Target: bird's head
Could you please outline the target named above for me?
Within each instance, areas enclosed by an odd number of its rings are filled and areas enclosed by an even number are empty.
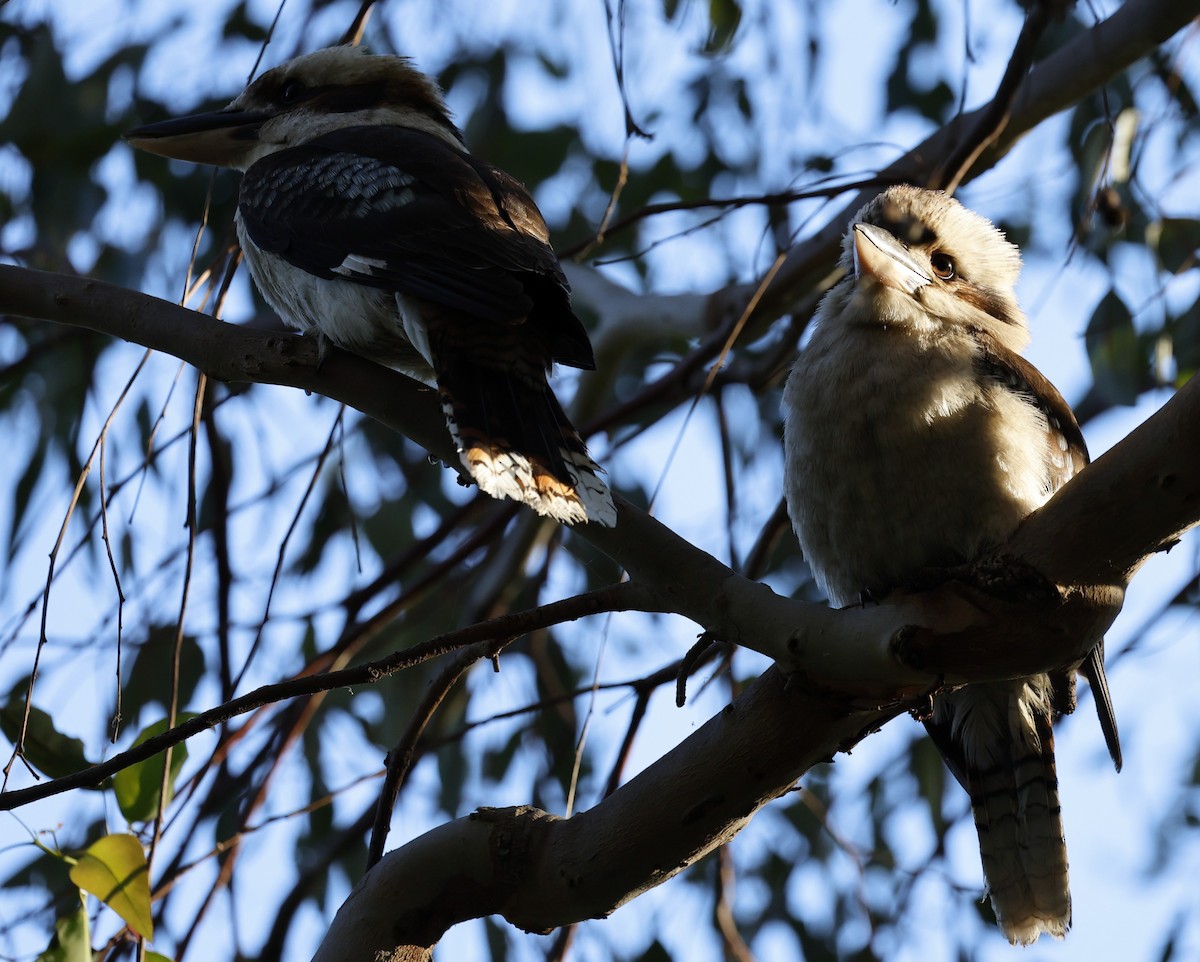
[[[297,57],[263,73],[224,109],[155,123],[128,132],[124,137],[134,146],[162,156],[243,170],[271,152],[303,143],[330,131],[353,126],[392,125],[424,130],[462,149],[462,135],[455,127],[438,86],[403,57],[367,54],[360,47],[336,46]]]
[[[885,190],[857,213],[844,240],[842,262],[848,275],[835,292],[855,318],[865,313],[879,323],[927,329],[931,325],[959,325],[982,328],[1010,349],[1018,351],[1028,343],[1027,321],[1017,302],[1015,287],[1020,268],[1020,253],[990,221],[943,193],[900,184]]]

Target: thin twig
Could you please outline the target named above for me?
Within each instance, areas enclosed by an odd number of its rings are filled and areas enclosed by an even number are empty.
[[[310,675],[262,687],[202,713],[157,736],[79,772],[25,788],[0,793],[0,810],[11,810],[35,801],[81,787],[95,787],[112,775],[230,719],[280,701],[340,688],[375,683],[393,674],[480,641],[511,635],[516,635],[606,611],[662,611],[662,605],[653,592],[634,582],[623,582],[536,608],[512,613],[452,631],[364,665],[327,673]]]
[[[460,651],[429,684],[396,746],[388,753],[384,781],[377,804],[368,850],[366,868],[370,870],[383,856],[387,837],[389,833],[392,814],[399,791],[416,758],[417,743],[442,702],[466,671],[478,661],[495,656],[516,639],[513,635],[477,643]]]
[[[348,45],[357,46],[361,44],[363,35],[373,7],[376,0],[362,0],[357,13],[339,41],[339,45]]]
[[[100,450],[102,441],[150,355],[146,350],[127,381],[105,420],[89,455],[79,474],[50,556],[45,587],[43,591],[39,637],[26,690],[21,726],[9,760],[3,768],[3,778],[0,782],[0,794],[6,790],[10,773],[15,762],[19,757],[34,777],[38,777],[35,771],[24,758],[24,744],[33,703],[33,695],[42,653],[48,641],[47,628],[51,588],[54,581],[57,560],[70,523],[92,466]]]
[[[736,874],[732,854],[729,845],[722,845],[717,850],[716,895],[713,910],[714,923],[725,949],[725,958],[731,962],[757,962],[756,958],[738,929],[733,910],[734,891]]]
[[[168,731],[175,728],[179,706],[179,688],[181,656],[188,603],[190,594],[197,536],[198,519],[196,485],[196,459],[200,423],[209,379],[201,372],[197,380],[193,410],[192,437],[189,447],[188,474],[188,494],[186,527],[188,534],[185,565],[183,574],[179,610],[171,653],[168,707],[166,723]],[[147,853],[147,876],[152,872],[154,857],[161,835],[168,792],[171,787],[171,761],[174,747],[172,743],[165,748],[162,761],[163,767],[151,839]]]
[[[272,600],[285,562],[287,547],[298,526],[301,517],[310,497],[315,489],[325,463],[333,448],[334,439],[342,423],[345,407],[340,405],[335,420],[313,468],[307,485],[293,513],[292,519],[277,551],[277,557],[262,615],[260,619],[249,651],[232,684],[229,695],[240,686],[258,651],[269,616]]]
[[[580,258],[598,243],[631,227],[641,221],[657,215],[682,211],[719,208],[726,212],[749,206],[781,206],[808,199],[828,199],[850,192],[877,186],[888,186],[896,180],[872,176],[853,180],[840,180],[836,183],[825,186],[727,198],[708,197],[690,200],[681,199],[648,204],[609,224],[599,239],[595,236],[558,250],[560,258]]]
[[[1034,61],[1034,55],[1039,41],[1051,19],[1051,3],[1047,0],[1037,0],[1029,11],[1004,74],[990,103],[976,118],[969,131],[929,178],[928,186],[941,189],[952,195],[983,152],[996,142],[1008,123],[1017,94]]]
[[[761,529],[754,544],[744,560],[741,571],[746,577],[757,580],[766,572],[771,556],[782,537],[789,528],[789,518],[785,499],[780,498],[774,510]]]
[[[117,616],[116,667],[115,672],[116,680],[115,703],[111,726],[110,742],[115,743],[119,735],[122,715],[122,686],[121,661],[123,646],[123,618],[125,599],[121,584],[120,575],[113,551],[108,523],[106,473],[106,440],[101,440],[98,476],[102,539],[117,595]]]

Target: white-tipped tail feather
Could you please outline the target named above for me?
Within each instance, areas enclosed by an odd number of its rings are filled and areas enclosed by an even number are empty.
[[[491,371],[459,367],[446,372],[443,381],[458,380],[458,390],[441,389],[442,406],[452,438],[464,466],[481,489],[495,499],[509,499],[526,504],[538,514],[566,524],[594,523],[609,527],[616,526],[616,511],[602,470],[588,454],[585,445],[559,405],[548,385],[517,379],[499,385]]]
[[[616,513],[608,487],[599,476],[601,469],[587,456],[560,449],[562,457],[575,481],[574,485],[566,484],[547,471],[531,464],[530,459],[517,452],[502,450],[494,446],[484,447],[474,446],[465,450],[460,448],[460,457],[480,488],[494,498],[515,500],[526,504],[539,514],[567,524],[590,522],[610,527],[615,525]]]
[[[1071,913],[1067,856],[1054,760],[1049,677],[1040,674],[1023,680],[975,685],[938,697],[932,724],[949,731],[949,741],[933,732],[969,791],[989,896],[1003,934],[1013,944],[1031,945],[1043,933],[1062,939],[1070,927]]]

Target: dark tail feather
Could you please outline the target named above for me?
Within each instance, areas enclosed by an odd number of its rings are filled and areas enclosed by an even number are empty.
[[[591,522],[607,526],[615,526],[615,508],[601,468],[591,459],[581,438],[566,416],[540,370],[532,373],[513,369],[499,369],[457,360],[439,365],[437,381],[448,423],[464,464],[481,489],[495,498],[522,501],[540,514],[568,524]]]
[[[1094,696],[1098,718],[1111,757],[1118,773],[1122,767],[1122,757],[1116,720],[1106,677],[1104,662],[1104,642],[1102,638],[1080,666],[1079,671],[1087,680]]]
[[[1002,931],[1013,944],[1030,944],[1043,932],[1062,939],[1069,927],[1071,915],[1067,858],[1053,755],[1053,739],[1048,718],[1037,719],[1042,743],[1040,751],[1030,752],[1015,744],[1013,758],[983,771],[969,771],[972,804],[988,891]]]
[[[1063,832],[1050,719],[1049,678],[1036,676],[1020,681],[971,685],[935,698],[933,715],[925,724],[952,772],[970,795],[988,892],[1003,934],[1014,944],[1030,944],[1044,933],[1061,939],[1070,927],[1071,911],[1066,847]]]

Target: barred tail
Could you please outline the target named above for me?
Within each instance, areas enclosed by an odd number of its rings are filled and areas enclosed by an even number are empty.
[[[938,700],[950,703],[935,706],[935,723],[948,724],[961,757],[947,760],[969,792],[978,835],[983,869],[992,905],[1002,931],[1011,943],[1028,945],[1044,934],[1063,939],[1072,922],[1067,853],[1061,816],[1046,675],[1022,681],[972,686]],[[944,752],[944,730],[934,737]]]
[[[463,463],[482,490],[493,497],[524,502],[539,514],[567,524],[590,522],[612,527],[616,522],[615,508],[601,468],[591,459],[581,438],[565,414],[540,370],[499,369],[458,360],[438,366],[437,381],[448,424]]]

